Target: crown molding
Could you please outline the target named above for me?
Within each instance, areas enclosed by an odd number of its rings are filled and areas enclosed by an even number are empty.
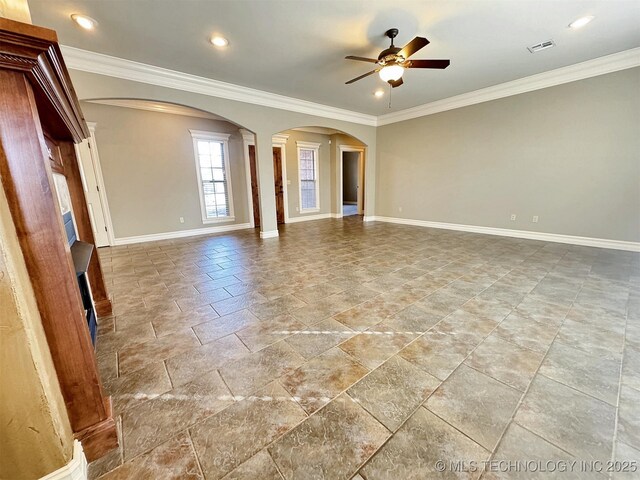
[[[327,118],[371,126],[381,126],[494,100],[640,66],[640,47],[624,51],[504,83],[391,113],[377,116],[360,113],[241,86],[141,63],[67,46],[61,46],[65,61],[69,69],[82,71],[176,89],[221,98]]]
[[[257,105],[338,120],[371,126],[376,126],[376,116],[351,111],[250,88],[137,62],[67,46],[60,45],[67,67],[71,69],[165,87]]]
[[[382,115],[377,117],[377,126],[386,125],[463,107],[550,87],[631,68],[640,66],[640,47],[628,50],[530,76],[433,102],[391,113]]]

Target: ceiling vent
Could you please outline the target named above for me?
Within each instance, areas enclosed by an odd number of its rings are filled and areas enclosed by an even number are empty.
[[[535,53],[555,46],[555,44],[553,40],[549,40],[544,42],[543,42],[527,47],[527,48],[531,53]]]

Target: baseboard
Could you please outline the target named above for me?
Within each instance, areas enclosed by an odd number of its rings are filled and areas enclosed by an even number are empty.
[[[95,308],[97,316],[100,317],[108,316],[112,314],[112,305],[111,300],[107,298],[103,300],[95,302]]]
[[[74,432],[74,438],[82,443],[84,454],[89,463],[101,457],[118,446],[118,440],[117,429],[113,413],[111,397],[109,396],[104,399],[104,405],[106,418],[81,430]]]
[[[338,219],[343,218],[343,213],[332,213],[331,216],[331,218],[336,218]]]
[[[619,241],[619,240],[595,238],[529,231],[467,225],[398,218],[379,216],[364,217],[364,221],[378,221],[399,224],[441,229],[460,231],[484,234],[527,239],[584,246],[630,251],[636,252],[640,252],[640,242]]]
[[[74,440],[73,451],[73,456],[70,462],[59,469],[41,478],[40,480],[85,480],[88,478],[87,467],[88,464],[81,444],[78,440]]]
[[[332,218],[334,214],[329,213],[325,213],[323,214],[308,215],[297,217],[289,217],[287,224],[288,223],[296,223],[300,222],[318,220],[323,219]]]
[[[279,234],[278,230],[275,230],[271,231],[267,231],[265,232],[261,231],[260,234],[260,238],[265,239],[271,238],[275,238],[279,236]]]
[[[115,238],[115,245],[125,245],[146,242],[198,236],[252,228],[251,227],[250,223],[243,223],[241,224],[234,224],[217,226],[195,229],[160,233],[126,237]]]

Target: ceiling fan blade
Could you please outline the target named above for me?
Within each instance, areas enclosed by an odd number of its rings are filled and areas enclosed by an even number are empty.
[[[450,60],[411,60],[406,68],[424,68],[443,69],[447,68],[450,64]]]
[[[430,43],[426,38],[422,37],[416,37],[403,47],[397,54],[401,56],[405,59],[407,59],[412,55]]]
[[[344,83],[347,84],[351,84],[355,82],[373,74],[377,72],[380,69],[376,69],[369,72],[355,78]]]
[[[372,63],[376,63],[379,61],[376,59],[372,59],[364,57],[354,56],[346,56],[345,59],[360,61],[362,61]]]
[[[395,81],[389,81],[390,85],[394,88],[398,87],[403,84],[403,80],[402,77]]]

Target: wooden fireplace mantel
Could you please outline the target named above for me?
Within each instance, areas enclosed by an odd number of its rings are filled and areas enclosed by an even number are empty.
[[[64,232],[61,213],[54,190],[49,148],[45,142],[44,133],[59,147],[78,229],[78,238],[93,245],[94,241],[73,145],[88,137],[89,133],[59,47],[56,34],[53,30],[0,18],[0,180],[6,195],[32,285],[74,435],[81,443],[89,460],[97,458],[117,445],[116,427],[111,410],[110,398],[104,395],[73,266],[69,246]],[[88,268],[92,293],[99,311],[103,316],[111,311],[98,256],[94,255]]]

